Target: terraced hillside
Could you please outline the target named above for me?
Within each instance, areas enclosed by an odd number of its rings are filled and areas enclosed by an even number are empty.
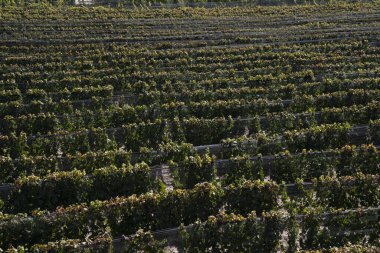
[[[198,252],[380,252],[380,5],[375,2],[338,2],[331,4],[313,4],[268,6],[252,5],[164,8],[61,7],[39,4],[22,7],[3,5],[0,14],[0,249],[18,252]]]

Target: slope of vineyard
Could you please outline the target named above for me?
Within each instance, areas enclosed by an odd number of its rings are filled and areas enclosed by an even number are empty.
[[[68,1],[30,3],[2,1],[0,16],[0,250],[14,252],[380,252],[380,4],[374,1],[299,3],[269,2],[181,3],[161,1],[162,6],[135,8],[144,1],[107,2],[106,6],[74,6]]]

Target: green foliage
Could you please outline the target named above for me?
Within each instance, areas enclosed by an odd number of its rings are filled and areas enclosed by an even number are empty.
[[[158,190],[159,182],[155,182],[152,178],[150,168],[144,163],[139,164],[124,166],[120,168],[113,166],[95,170],[91,175],[86,175],[84,171],[75,170],[68,172],[56,172],[42,178],[35,176],[31,176],[18,179],[6,201],[5,207],[7,211],[14,212],[29,212],[35,209],[40,208],[48,210],[53,210],[58,206],[67,206],[79,202],[88,202],[92,200],[103,200],[118,196],[128,196],[132,194],[140,194],[152,190]]]
[[[215,163],[216,157],[208,155],[207,153],[204,155],[195,154],[194,156],[187,156],[179,166],[180,181],[184,182],[183,185],[188,189],[193,187],[197,184],[203,182],[210,182],[215,180],[216,174],[216,170]]]
[[[370,132],[371,140],[375,143],[379,143],[380,141],[380,120],[375,120],[370,122]]]
[[[156,240],[183,223],[182,240],[187,252],[293,252],[300,250],[335,252],[364,252],[372,249],[348,244],[379,245],[378,207],[379,203],[379,120],[380,110],[379,49],[376,39],[378,5],[374,2],[316,1],[307,0],[298,5],[293,1],[249,1],[241,6],[226,2],[212,8],[158,8],[157,4],[172,7],[196,3],[210,7],[215,5],[207,1],[145,0],[95,0],[96,6],[73,6],[74,0],[0,0],[1,37],[0,124],[0,185],[1,200],[0,227],[0,248],[16,252],[162,252],[165,244]],[[172,186],[170,175],[161,182],[159,168],[168,168],[175,180]],[[146,233],[139,229],[155,231],[159,233]],[[287,3],[280,6],[258,6]]]
[[[223,183],[227,185],[236,182],[247,180],[255,180],[259,179],[264,180],[264,169],[262,165],[261,157],[253,161],[250,156],[246,155],[242,155],[244,156],[239,156],[231,158],[227,166],[227,172],[223,173],[223,170],[226,168],[217,167],[220,175],[222,171],[223,175],[221,179]]]
[[[366,175],[359,173],[352,176],[346,176],[336,179],[329,177],[322,177],[314,181],[314,184],[317,200],[322,206],[327,206],[335,208],[344,208],[342,209],[356,208],[372,206],[376,206],[380,204],[380,198],[379,175]]]
[[[188,224],[198,219],[206,219],[224,206],[237,212],[245,213],[249,210],[268,211],[275,207],[280,188],[272,182],[248,182],[241,185],[236,185],[230,188],[224,188],[208,183],[197,184],[192,190],[176,190],[166,193],[147,193],[139,196],[119,197],[105,201],[95,201],[88,204],[78,204],[63,208],[57,208],[55,212],[46,214],[36,211],[32,216],[26,217],[15,215],[7,215],[1,218],[0,227],[0,239],[2,247],[7,247],[11,244],[16,245],[21,243],[28,245],[58,240],[62,238],[84,238],[90,231],[94,237],[110,230],[113,236],[124,234],[132,234],[139,228],[156,230],[178,225],[182,223]],[[243,197],[247,200],[241,203],[237,199]]]
[[[135,234],[129,237],[126,237],[119,239],[117,245],[113,245],[112,240],[109,236],[105,236],[96,238],[91,242],[82,243],[78,240],[73,239],[57,241],[58,242],[52,242],[48,244],[37,244],[31,247],[31,252],[38,253],[42,253],[47,252],[51,253],[66,252],[78,252],[82,253],[91,252],[101,253],[120,252],[132,253],[135,252],[149,252],[162,253],[166,251],[164,251],[165,241],[158,241],[154,239],[153,235],[149,232],[145,232],[142,230],[138,230]]]

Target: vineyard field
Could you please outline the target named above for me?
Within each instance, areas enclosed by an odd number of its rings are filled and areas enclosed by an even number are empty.
[[[84,252],[235,252],[380,253],[380,1],[370,1],[219,1],[105,1],[41,1],[1,0],[0,5],[0,252]]]

